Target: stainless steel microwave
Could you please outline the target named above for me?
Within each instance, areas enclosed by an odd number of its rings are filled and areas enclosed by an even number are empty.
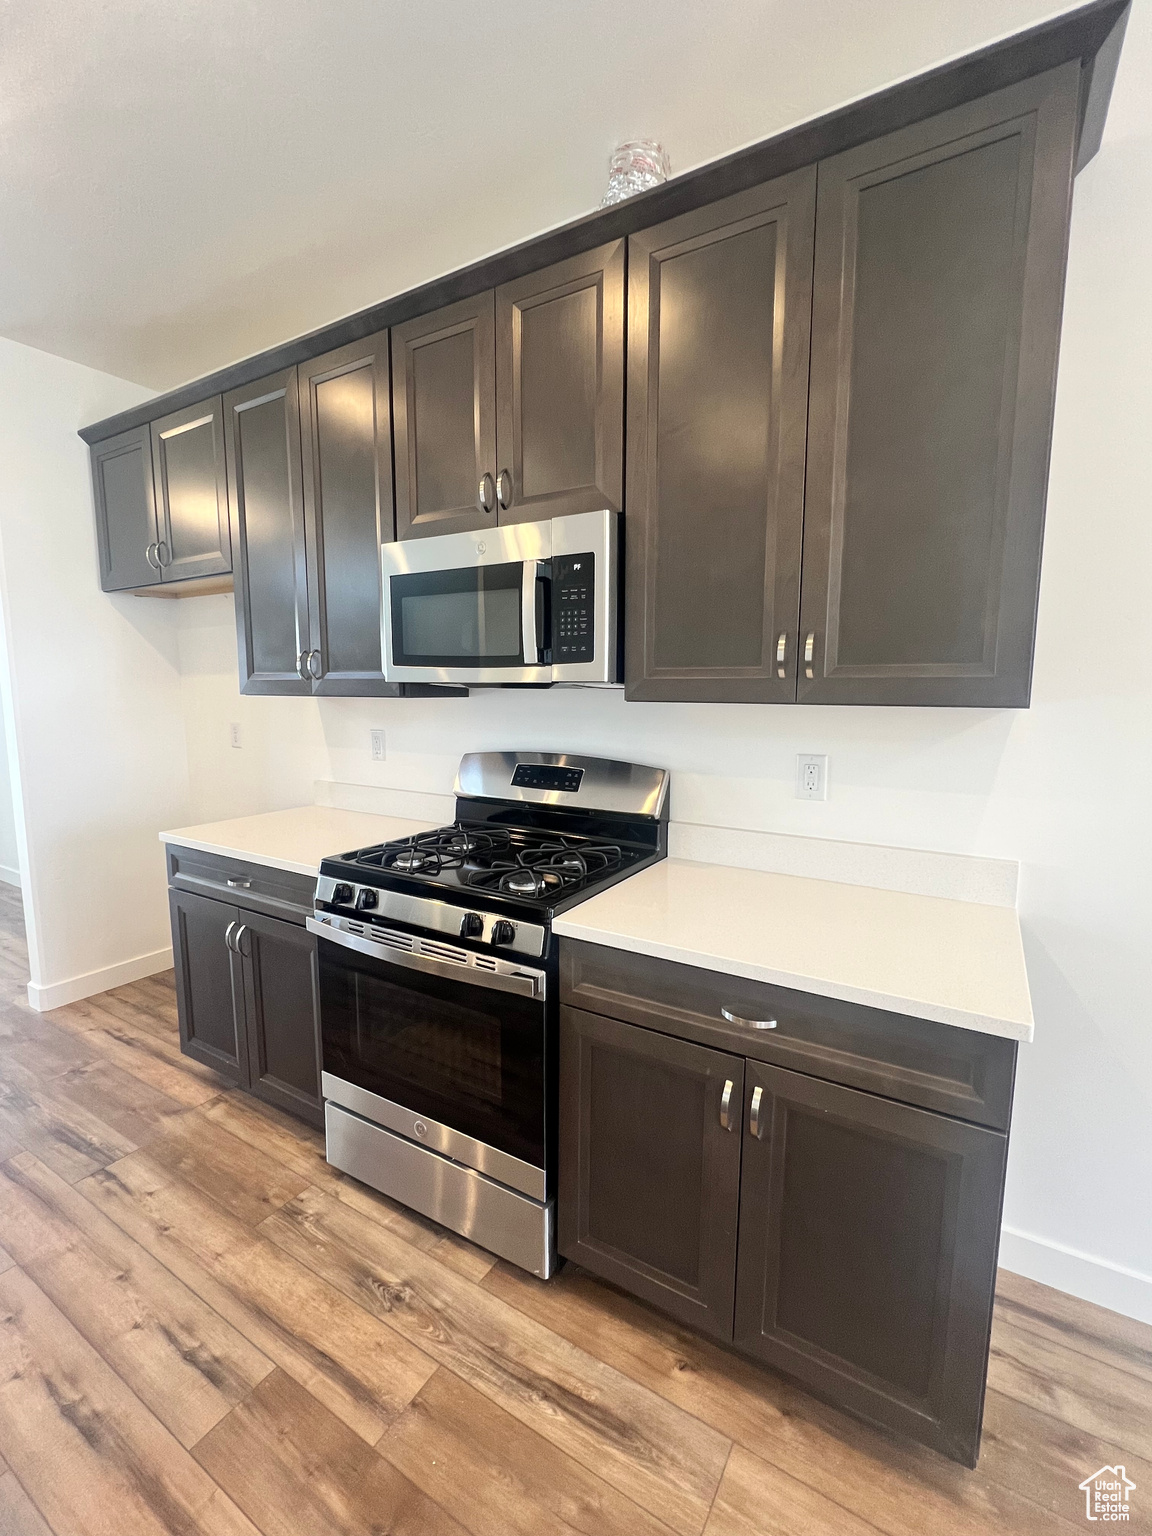
[[[618,514],[605,510],[458,534],[406,540],[382,546],[383,599],[382,646],[386,678],[400,682],[500,684],[611,683],[618,682]]]

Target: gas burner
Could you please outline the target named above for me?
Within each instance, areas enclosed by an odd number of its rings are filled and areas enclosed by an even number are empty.
[[[442,857],[436,850],[424,850],[418,847],[412,847],[403,849],[387,858],[383,865],[407,873],[438,873],[443,867]]]
[[[497,884],[497,889],[508,894],[537,898],[562,888],[565,882],[559,873],[546,869],[521,867],[502,874]]]
[[[443,847],[451,853],[466,856],[491,852],[510,846],[510,835],[505,829],[489,831],[461,825],[456,831],[432,835],[443,838]]]

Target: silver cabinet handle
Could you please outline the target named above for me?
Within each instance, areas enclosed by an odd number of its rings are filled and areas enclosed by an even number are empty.
[[[733,1127],[731,1112],[731,1103],[735,1084],[732,1079],[726,1079],[722,1093],[720,1107],[720,1126],[727,1131],[731,1131]]]
[[[249,931],[247,924],[240,924],[234,936],[233,944],[235,953],[242,957],[246,957],[250,951],[244,949],[243,944],[244,937]]]
[[[310,653],[306,651],[299,652],[297,663],[297,671],[302,680],[309,681],[311,676],[309,666],[309,657]]]
[[[307,667],[310,677],[314,679],[318,679],[322,676],[323,670],[321,653],[318,648],[307,653]]]
[[[787,632],[781,632],[778,638],[776,650],[776,665],[778,678],[782,679],[786,678],[786,666]]]
[[[478,504],[481,510],[488,514],[494,509],[496,493],[495,483],[491,474],[486,471],[479,482],[478,493]]]
[[[777,1019],[763,1020],[752,1020],[739,1016],[723,1005],[720,1010],[721,1016],[728,1022],[737,1026],[757,1030],[777,1029]]]
[[[506,510],[512,505],[512,478],[506,469],[499,472],[496,481],[496,492],[498,505],[501,510]]]
[[[161,568],[157,552],[157,545],[155,541],[148,544],[146,551],[146,561],[151,567],[159,572]]]
[[[814,677],[814,664],[815,632],[811,630],[806,637],[804,649],[805,677],[810,680]]]
[[[749,1123],[750,1132],[758,1140],[762,1138],[764,1128],[761,1123],[761,1114],[763,1089],[759,1085],[754,1088],[751,1100]]]
[[[228,926],[224,937],[226,946],[232,953],[237,953],[233,946],[233,935],[239,924],[237,920],[233,920]]]
[[[161,567],[168,567],[171,563],[171,553],[167,544],[165,541],[159,541],[156,546],[156,555]]]
[[[227,877],[226,882],[228,887],[236,889],[250,889],[252,884],[252,879],[249,877]]]

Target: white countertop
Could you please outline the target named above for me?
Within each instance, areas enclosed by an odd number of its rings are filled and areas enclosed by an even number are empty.
[[[429,829],[432,823],[313,805],[160,832],[160,841],[237,858],[308,876],[317,876],[321,859]]]
[[[559,935],[1023,1041],[1033,1037],[1033,1018],[1017,913],[1009,908],[669,858],[630,877],[557,918],[552,926]]]

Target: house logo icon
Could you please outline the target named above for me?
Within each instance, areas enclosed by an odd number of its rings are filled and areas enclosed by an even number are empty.
[[[1084,1493],[1086,1502],[1086,1518],[1092,1521],[1125,1522],[1130,1519],[1129,1498],[1135,1484],[1127,1477],[1124,1465],[1105,1465],[1078,1485]]]

